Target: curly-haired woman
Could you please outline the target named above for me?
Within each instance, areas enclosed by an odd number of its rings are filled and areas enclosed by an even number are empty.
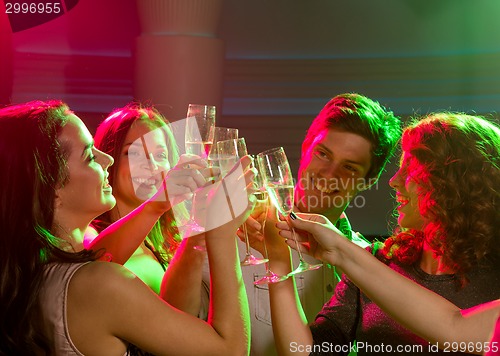
[[[497,126],[482,118],[461,114],[442,113],[431,115],[409,126],[403,133],[401,167],[389,183],[396,191],[399,232],[379,246],[375,245],[372,250],[376,257],[396,272],[444,297],[462,309],[497,299],[500,294],[500,274],[498,232],[500,217],[500,131]],[[400,325],[382,310],[344,274],[331,300],[327,303],[309,328],[299,313],[291,313],[296,308],[292,281],[287,281],[270,287],[273,327],[283,353],[291,352],[290,343],[300,344],[305,352],[325,352],[324,345],[332,345],[326,352],[349,351],[356,340],[359,355],[375,350],[404,350],[406,354],[435,354],[429,343]],[[331,253],[310,242],[310,253],[330,263],[337,263]],[[273,271],[280,274],[286,273],[289,267],[273,265]],[[384,280],[366,271],[371,278],[383,286]],[[397,289],[388,284],[387,289],[395,291],[394,300],[398,300]]]

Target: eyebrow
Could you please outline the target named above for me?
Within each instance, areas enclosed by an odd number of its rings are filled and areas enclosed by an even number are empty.
[[[132,146],[143,147],[142,143],[140,143],[140,141],[135,140],[137,141],[135,141],[131,143],[125,143],[123,146],[123,148],[126,148],[128,146]],[[168,148],[166,144],[158,144],[154,147],[159,148],[157,147],[164,148]]]
[[[357,161],[347,159],[345,162],[355,165],[359,166],[361,169],[363,166],[363,164]],[[323,144],[321,143],[320,143],[316,145],[319,146],[324,150],[326,151],[331,155],[333,155],[333,152]]]

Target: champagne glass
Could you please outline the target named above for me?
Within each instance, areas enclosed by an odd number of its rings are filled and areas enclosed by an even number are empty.
[[[217,150],[217,142],[238,139],[238,129],[235,128],[219,127],[216,126],[214,130],[214,136],[213,143],[212,147],[208,156],[208,162],[210,167],[220,167],[219,162],[219,158]]]
[[[240,158],[248,154],[244,138],[222,141],[217,142],[217,150],[219,158],[219,162],[222,176],[223,175],[227,174]],[[242,228],[245,236],[246,252],[245,258],[239,263],[243,266],[255,265],[264,263],[268,261],[267,259],[260,259],[252,255],[250,251],[250,247],[248,238],[247,227],[245,223],[243,223]]]
[[[287,216],[292,212],[294,205],[294,191],[293,178],[291,172],[290,166],[283,148],[277,147],[258,154],[258,161],[264,178],[267,191],[271,200],[281,214]],[[299,264],[296,269],[289,273],[289,276],[304,272],[310,270],[314,270],[322,267],[322,264],[312,265],[305,261],[299,248],[297,248],[299,259]],[[295,243],[298,245],[295,231],[291,223],[289,223]]]
[[[185,145],[186,153],[194,154],[207,159],[213,143],[215,126],[215,116],[216,110],[215,106],[191,104],[189,104],[186,121],[185,138]]]
[[[258,191],[254,194],[257,198],[256,209],[263,210],[263,211],[256,219],[261,225],[261,232],[264,236],[265,227],[269,206],[269,199],[265,184],[264,179],[259,166],[256,155],[254,161],[256,162],[255,167],[258,173],[254,176],[254,181]],[[271,271],[269,264],[269,259],[265,237],[263,241],[264,253],[263,257],[267,261],[265,265],[266,271],[265,275],[261,278],[253,282],[255,285],[259,285],[277,283],[286,280],[289,276],[281,276]]]
[[[221,175],[224,176],[230,171],[239,159],[247,154],[246,142],[244,138],[239,138],[237,139],[233,139],[221,141],[217,142],[217,154],[219,162],[219,166],[221,171]]]
[[[186,121],[185,134],[185,147],[186,153],[194,154],[206,159],[207,159],[213,143],[215,123],[215,116],[216,110],[215,106],[205,105],[189,104]],[[186,228],[193,232],[204,232],[204,227],[199,225],[196,221],[194,217],[196,194],[193,194],[190,217],[186,224]]]
[[[260,214],[257,220],[262,226],[262,233],[265,231],[263,230],[267,214],[268,206],[268,195],[262,180],[262,178],[257,168],[257,173],[254,177],[254,186],[257,190],[254,194],[257,200],[256,206],[255,208],[259,210],[264,208],[264,212]],[[266,256],[263,258],[259,258],[253,255],[251,252],[248,235],[248,229],[245,222],[243,225],[243,230],[245,237],[245,241],[246,253],[245,258],[239,263],[243,266],[247,266],[256,265],[269,262],[267,255],[267,250],[266,246],[264,246],[266,252]],[[255,155],[252,155],[252,156],[255,162]],[[254,164],[251,165],[255,168]]]

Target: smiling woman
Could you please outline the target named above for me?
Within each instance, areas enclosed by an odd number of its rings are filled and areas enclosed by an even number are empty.
[[[179,156],[177,145],[173,134],[168,122],[155,108],[132,103],[124,107],[116,109],[99,125],[95,136],[96,146],[113,157],[117,163],[109,169],[109,180],[117,201],[116,206],[98,217],[92,224],[97,230],[101,231],[116,221],[139,208],[145,201],[154,197],[167,176],[166,182],[173,181],[190,193],[206,183],[206,179],[196,167],[203,167],[207,165],[198,156],[188,155]],[[131,233],[118,243],[116,249],[125,250],[126,245],[130,253],[122,254],[124,258],[113,258],[114,262],[123,264],[135,274],[154,291],[176,307],[197,316],[199,312],[202,283],[201,278],[202,268],[206,255],[193,247],[203,243],[203,234],[182,240],[178,227],[189,217],[182,201],[177,204],[175,190],[167,189],[165,199],[169,200],[173,208],[162,212],[149,227],[139,239],[134,239]],[[88,233],[85,243],[88,248],[92,247],[94,234]],[[193,168],[184,168],[188,160]]]
[[[245,220],[252,207],[250,194],[240,186],[250,187],[253,176],[250,157],[240,159],[241,170],[221,183],[212,184],[208,204],[226,202],[225,189],[248,203],[242,214],[205,233],[210,270],[213,276],[210,314],[214,317],[208,322],[201,321],[164,302],[127,269],[116,264],[95,261],[100,255],[88,250],[81,250],[79,245],[89,224],[96,216],[113,207],[115,202],[107,181],[107,170],[114,160],[92,146],[92,138],[82,121],[69,111],[68,107],[59,101],[41,102],[37,101],[0,109],[0,166],[9,168],[0,170],[0,325],[0,354],[12,355],[55,354],[73,355],[92,354],[123,355],[132,349],[132,343],[153,354],[207,354],[241,355],[248,350],[248,312],[238,264],[234,233]],[[214,208],[207,211],[207,219],[215,219],[220,209]],[[195,334],[197,343],[188,342]],[[170,340],[185,340],[176,344]]]
[[[443,262],[439,264],[444,271],[453,272],[465,282],[464,276],[473,268],[497,254],[496,230],[498,225],[497,188],[499,183],[498,142],[498,127],[483,118],[455,113],[436,113],[414,123],[404,131],[401,144],[403,152],[400,169],[391,180],[391,185],[396,191],[396,195],[399,205],[397,209],[401,232],[388,239],[383,250],[386,257],[408,264],[423,260],[429,251],[433,251]],[[427,267],[429,273],[436,273],[435,268]]]
[[[67,181],[56,190],[55,211],[62,217],[60,222],[56,222],[55,233],[63,233],[69,231],[63,226],[69,218],[68,214],[81,213],[84,217],[91,218],[114,207],[116,202],[109,184],[107,168],[113,164],[113,158],[94,147],[93,139],[90,133],[80,118],[70,112],[66,118],[66,123],[62,129],[59,139],[62,147],[68,155],[66,164],[70,173]],[[83,235],[81,240],[72,242],[74,252],[83,249]]]
[[[123,164],[120,167],[116,182],[117,194],[133,196],[129,186],[132,182],[135,195],[138,199],[143,201],[150,198],[157,192],[157,188],[162,181],[166,171],[170,170],[169,151],[167,146],[168,138],[164,128],[151,129],[147,124],[139,121],[134,124],[134,128],[127,133],[120,160]]]
[[[95,134],[96,146],[113,157],[116,161],[116,165],[110,169],[109,180],[118,203],[114,210],[105,213],[96,219],[94,225],[98,230],[102,230],[113,222],[126,215],[136,208],[145,200],[152,197],[157,190],[158,184],[163,180],[160,172],[164,172],[179,160],[179,156],[173,135],[167,125],[167,121],[153,108],[142,107],[139,105],[131,104],[125,107],[114,110],[99,126]],[[149,273],[150,286],[156,291],[160,290],[161,278],[168,262],[179,245],[180,237],[172,210],[168,210],[158,221],[145,241],[142,256],[149,255],[160,263],[154,268],[160,272],[154,282],[151,280],[152,266],[141,271],[131,268],[139,274]],[[151,180],[155,184],[148,184]],[[182,213],[182,209],[177,210]]]
[[[398,204],[397,210],[399,215],[398,218],[398,225],[407,229],[422,230],[424,223],[423,218],[419,210],[419,200],[418,198],[419,186],[414,179],[412,174],[407,173],[418,169],[418,165],[414,158],[412,159],[411,154],[406,152],[402,154],[401,163],[401,167],[394,176],[390,180],[390,186],[396,190],[396,200]]]

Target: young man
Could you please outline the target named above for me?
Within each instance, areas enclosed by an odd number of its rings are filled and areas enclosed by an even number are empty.
[[[297,183],[294,190],[296,211],[307,213],[318,213],[327,217],[343,234],[362,247],[370,245],[365,239],[352,231],[344,211],[355,196],[361,191],[367,189],[376,182],[392,154],[401,134],[400,120],[376,102],[359,94],[341,94],[330,100],[320,112],[311,125],[302,144],[302,151]],[[252,335],[251,354],[260,356],[275,355],[276,351],[272,334],[271,314],[273,299],[270,304],[268,298],[269,293],[268,286],[254,286],[253,281],[261,277],[255,274],[256,267],[242,267],[251,309]],[[273,288],[287,286],[297,291],[306,319],[311,321],[331,297],[338,281],[340,272],[327,264],[321,269],[303,273],[278,284],[269,286],[272,292]],[[281,237],[276,236],[275,222],[268,217],[265,234],[271,270],[279,274],[286,274],[291,271],[291,257],[289,249]],[[263,252],[262,237],[250,225],[249,230],[252,247]],[[293,261],[298,261],[295,251],[292,252]],[[308,260],[314,264],[320,261]],[[243,235],[239,231],[240,239]]]

